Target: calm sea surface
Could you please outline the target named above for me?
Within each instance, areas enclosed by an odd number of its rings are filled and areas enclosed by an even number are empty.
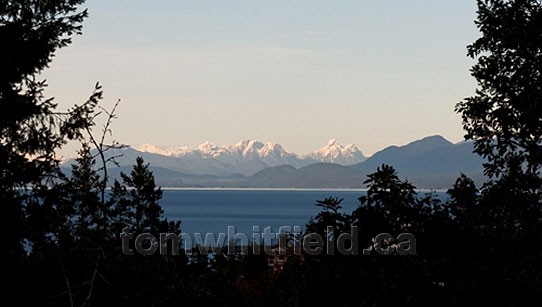
[[[188,234],[199,233],[227,233],[229,226],[234,226],[237,233],[253,234],[253,226],[259,226],[262,230],[266,227],[271,226],[273,232],[277,232],[281,226],[299,226],[303,229],[310,218],[315,216],[322,209],[314,204],[318,201],[330,196],[344,198],[342,205],[344,212],[352,212],[359,204],[358,198],[366,193],[360,190],[229,190],[213,189],[209,190],[173,189],[165,189],[161,203],[164,210],[164,215],[168,218],[182,221],[181,227],[183,232]]]
[[[344,211],[350,212],[359,205],[358,197],[366,193],[361,191],[342,190],[336,191],[314,190],[203,190],[165,189],[161,203],[164,210],[164,215],[169,219],[182,220],[181,228],[183,232],[191,234],[198,232],[203,234],[210,233],[227,233],[228,226],[234,226],[237,233],[243,232],[249,234],[253,232],[253,226],[260,226],[262,230],[271,225],[273,233],[283,226],[300,226],[303,230],[306,223],[322,209],[314,204],[318,201],[330,196],[344,198],[342,205]]]

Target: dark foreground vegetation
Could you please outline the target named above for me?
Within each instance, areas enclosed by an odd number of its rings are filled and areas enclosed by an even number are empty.
[[[78,9],[83,0],[28,1],[0,1],[0,209],[0,226],[2,241],[0,256],[0,305],[5,306],[277,306],[537,306],[542,298],[542,180],[540,174],[542,157],[542,3],[532,0],[478,0],[478,25],[482,36],[468,47],[468,55],[478,61],[471,71],[478,82],[477,93],[457,104],[456,111],[462,115],[466,139],[474,141],[476,152],[486,159],[485,172],[491,179],[479,188],[467,177],[460,174],[445,203],[430,195],[419,195],[410,183],[400,180],[392,167],[383,165],[367,178],[368,192],[354,212],[342,213],[339,199],[330,198],[317,202],[323,209],[306,227],[306,231],[325,235],[326,227],[333,227],[336,233],[349,232],[353,226],[358,227],[360,248],[369,247],[374,234],[410,232],[417,237],[416,255],[361,255],[357,256],[291,255],[279,273],[268,269],[266,255],[218,256],[211,259],[199,253],[164,256],[127,256],[122,253],[119,234],[127,225],[135,233],[180,232],[180,222],[163,219],[160,204],[161,192],[145,162],[138,158],[132,171],[107,190],[107,170],[112,162],[103,153],[120,144],[106,142],[115,108],[109,111],[100,106],[101,90],[98,84],[88,101],[64,112],[58,111],[53,100],[43,96],[44,83],[38,75],[47,67],[57,50],[68,45],[72,36],[81,33],[81,24],[87,13]],[[82,143],[80,154],[69,175],[62,174],[55,152],[69,140]],[[100,120],[104,124],[100,132],[93,129]]]

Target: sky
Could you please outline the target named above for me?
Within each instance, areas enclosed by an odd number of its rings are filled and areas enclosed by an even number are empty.
[[[308,0],[286,1],[281,0],[263,1],[249,0],[193,1],[90,0],[83,7],[88,8],[90,17],[83,24],[83,35],[75,37],[71,45],[58,51],[50,67],[43,74],[49,85],[46,94],[54,97],[61,110],[86,100],[98,80],[102,84],[104,92],[103,106],[110,109],[117,100],[121,100],[113,127],[113,139],[132,146],[148,143],[166,147],[195,146],[209,139],[218,145],[238,143],[242,138],[280,143],[289,151],[305,154],[325,145],[330,138],[344,144],[355,143],[367,156],[390,145],[400,145],[430,135],[439,134],[455,143],[463,139],[460,116],[452,110],[457,102],[474,93],[477,84],[468,71],[475,62],[466,56],[466,46],[480,36],[475,24],[476,5],[474,0],[430,0],[392,1],[388,0],[328,1]],[[66,156],[74,148],[65,149]]]

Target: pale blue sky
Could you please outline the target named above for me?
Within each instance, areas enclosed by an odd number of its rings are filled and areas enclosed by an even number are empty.
[[[402,144],[432,134],[440,134],[454,142],[462,140],[460,117],[452,111],[454,104],[474,92],[475,82],[468,71],[474,62],[466,57],[466,46],[479,36],[474,23],[476,9],[474,0],[388,1],[254,1],[156,1],[124,0],[120,1],[90,0],[86,5],[91,15],[84,23],[83,35],[75,39],[72,45],[60,51],[45,74],[49,84],[48,93],[56,98],[62,108],[85,100],[97,80],[104,86],[104,106],[111,106],[119,97],[122,101],[113,130],[115,139],[131,145],[150,143],[171,147],[185,145],[196,146],[206,140],[221,144],[237,143],[240,139],[255,139],[280,143],[288,150],[303,154],[322,146],[333,137],[343,144],[354,143],[367,155],[393,144]]]

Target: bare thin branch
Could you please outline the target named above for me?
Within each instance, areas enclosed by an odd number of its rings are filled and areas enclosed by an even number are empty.
[[[71,285],[65,269],[63,262],[61,260],[61,266],[65,281],[67,289],[66,291],[68,295],[71,307],[74,307],[73,295]]]

